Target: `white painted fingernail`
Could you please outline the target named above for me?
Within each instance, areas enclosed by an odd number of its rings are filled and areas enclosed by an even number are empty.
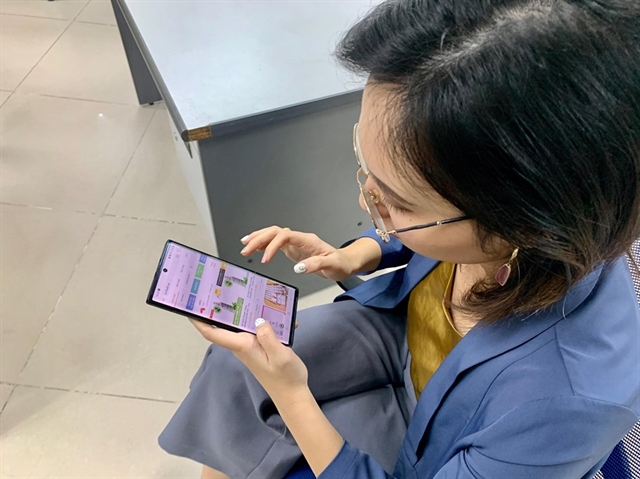
[[[249,239],[249,235],[247,235],[243,237],[240,241],[243,243],[244,243]]]
[[[303,273],[307,271],[307,268],[305,264],[303,263],[299,263],[294,266],[294,272],[298,274]]]
[[[255,325],[256,329],[258,327],[266,322],[263,318],[259,318],[255,320]]]

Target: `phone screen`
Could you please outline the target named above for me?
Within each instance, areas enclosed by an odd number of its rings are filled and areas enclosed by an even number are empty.
[[[255,333],[255,320],[260,317],[270,323],[278,339],[285,344],[289,344],[292,330],[297,290],[294,288],[172,241],[168,241],[159,268],[151,297],[152,301],[180,311],[244,331]]]

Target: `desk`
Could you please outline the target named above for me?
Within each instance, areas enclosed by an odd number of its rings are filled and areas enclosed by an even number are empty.
[[[261,265],[259,256],[249,259],[240,256],[240,238],[254,230],[274,224],[314,233],[335,246],[360,234],[371,222],[357,204],[356,164],[352,144],[352,126],[358,119],[363,81],[341,71],[331,53],[343,33],[377,1],[243,1],[161,1],[111,0],[141,105],[165,100],[183,173],[222,258],[299,286],[303,295],[331,285],[319,277],[292,273],[292,264],[282,254],[269,265]]]

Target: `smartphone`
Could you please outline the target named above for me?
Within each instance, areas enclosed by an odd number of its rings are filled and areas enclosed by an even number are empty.
[[[297,304],[299,292],[297,288],[168,239],[165,246],[147,298],[147,304],[177,313],[230,331],[255,333],[255,319],[261,318],[270,323],[278,339],[287,346],[291,346],[293,342]]]

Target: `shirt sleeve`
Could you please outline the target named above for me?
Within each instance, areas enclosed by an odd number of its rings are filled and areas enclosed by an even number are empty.
[[[584,477],[600,461],[607,456],[627,431],[631,429],[638,419],[637,415],[627,407],[578,396],[541,399],[525,404],[509,412],[477,434],[471,445],[458,452],[436,472],[432,479],[486,479],[507,478],[530,479],[560,479]],[[371,457],[345,442],[340,452],[317,479],[401,479],[389,474]]]
[[[394,479],[394,477],[388,474],[373,458],[354,447],[345,441],[344,445],[339,453],[326,469],[316,479]]]
[[[629,409],[622,406],[578,396],[543,399],[522,405],[506,414],[480,433],[471,446],[461,451],[448,461],[435,475],[433,479],[492,479],[500,477],[527,479],[550,479],[581,478],[609,453],[639,418]]]

